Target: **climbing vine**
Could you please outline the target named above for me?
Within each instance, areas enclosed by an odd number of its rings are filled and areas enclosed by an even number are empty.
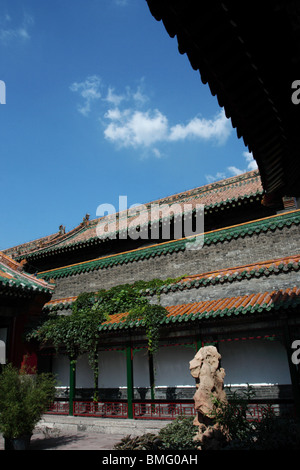
[[[148,305],[141,307],[137,307],[129,311],[128,317],[127,321],[130,322],[136,320],[141,320],[141,326],[144,326],[148,343],[148,348],[149,352],[153,355],[157,351],[158,347],[159,339],[159,330],[161,322],[165,317],[167,312],[165,308],[159,305],[152,305],[148,304]]]
[[[67,355],[72,363],[75,364],[79,356],[88,353],[89,362],[94,374],[94,386],[96,394],[96,384],[98,384],[98,353],[99,331],[99,325],[105,321],[108,317],[106,313],[95,304],[94,293],[85,293],[78,299],[78,303],[75,305],[71,315],[67,315],[49,314],[40,326],[30,332],[27,336],[27,340],[35,339],[42,343],[49,343],[58,351],[63,348],[63,352]],[[93,399],[98,399],[95,395]]]
[[[150,281],[139,280],[132,284],[117,285],[107,290],[101,290],[96,293],[82,294],[76,300],[72,307],[72,312],[89,312],[93,307],[101,311],[106,315],[128,312],[127,322],[140,320],[146,331],[146,335],[148,342],[148,348],[152,355],[158,349],[159,326],[161,322],[166,315],[166,309],[159,305],[151,304],[146,294],[146,290],[152,290],[157,292],[158,300],[160,300],[159,293],[159,288],[163,286],[177,282],[185,276],[181,276],[176,278],[170,278],[163,280],[155,278]]]
[[[138,281],[132,284],[117,285],[107,290],[102,289],[97,292],[81,293],[72,305],[72,315],[61,315],[57,313],[50,313],[40,326],[32,330],[27,336],[28,340],[35,339],[43,343],[49,343],[58,350],[62,349],[74,364],[80,355],[88,353],[89,362],[94,374],[94,399],[97,399],[98,379],[98,351],[100,336],[99,327],[111,314],[128,312],[127,323],[139,320],[145,329],[149,353],[153,356],[158,347],[160,323],[166,315],[166,309],[160,305],[150,304],[147,294],[147,289],[159,291],[159,287],[179,281],[183,276],[174,279],[170,278],[166,280],[154,279],[150,281]]]

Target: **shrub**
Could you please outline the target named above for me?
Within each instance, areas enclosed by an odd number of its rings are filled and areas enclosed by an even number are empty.
[[[262,408],[262,417],[259,421],[255,420],[249,421],[247,414],[248,401],[253,395],[252,387],[248,387],[243,396],[232,394],[230,403],[223,403],[217,400],[214,401],[214,410],[212,416],[216,422],[227,432],[228,439],[228,443],[225,449],[230,450],[300,450],[300,425],[291,419],[276,416],[272,410],[268,407]]]
[[[19,437],[25,435],[31,435],[34,428],[40,419],[42,415],[47,409],[50,403],[55,398],[55,379],[51,374],[29,375],[22,373],[9,364],[5,366],[3,371],[0,375],[0,431],[6,439],[10,439]]]
[[[180,416],[171,423],[167,425],[161,429],[158,436],[161,441],[160,449],[164,449],[185,450],[193,450],[198,448],[199,442],[194,440],[195,436],[197,433],[198,429],[193,423],[195,417],[188,417]]]
[[[247,389],[241,393],[229,391],[230,395],[230,401],[226,402],[223,402],[212,396],[213,408],[211,415],[210,416],[224,431],[229,441],[247,441],[252,440],[253,428],[253,424],[247,419],[247,411],[249,399],[252,398],[254,393],[252,388],[248,385]]]
[[[161,429],[158,435],[147,433],[141,436],[135,437],[127,436],[114,446],[114,449],[121,450],[167,450],[165,449],[174,450],[194,450],[198,448],[199,442],[195,441],[194,438],[197,432],[197,428],[193,423],[194,417],[186,417],[180,416],[171,423]]]
[[[119,443],[115,444],[114,449],[117,450],[155,450],[159,448],[160,442],[158,436],[151,433],[147,433],[141,436],[133,437],[129,435],[123,438]]]

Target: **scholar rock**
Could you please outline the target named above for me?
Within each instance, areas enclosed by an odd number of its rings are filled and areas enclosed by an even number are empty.
[[[197,413],[195,418],[194,423],[198,428],[198,432],[194,439],[201,442],[201,448],[210,449],[219,449],[226,438],[224,434],[217,424],[215,424],[211,414],[214,408],[213,400],[215,399],[227,404],[226,394],[224,388],[224,384],[225,370],[219,366],[221,357],[215,346],[204,346],[196,354],[194,358],[190,363],[190,371],[196,382],[196,390],[194,397],[195,409]]]

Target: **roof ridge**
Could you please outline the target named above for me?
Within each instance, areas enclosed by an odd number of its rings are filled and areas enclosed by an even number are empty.
[[[7,255],[2,252],[4,251],[0,251],[0,262],[1,262],[6,265],[12,269],[16,270],[21,271],[22,266],[21,263],[20,263],[15,260],[14,260]]]
[[[300,261],[300,254],[296,255],[292,255],[278,258],[273,258],[269,260],[262,261],[258,261],[245,265],[240,265],[223,269],[210,271],[203,273],[196,274],[192,275],[187,275],[186,277],[179,281],[179,283],[183,283],[188,279],[194,279],[200,276],[207,277],[207,276],[223,274],[224,273],[229,272],[229,273],[238,271],[242,269],[255,268],[259,269],[263,266],[272,265],[273,263],[286,262],[284,261],[290,262],[295,260]]]
[[[259,309],[269,309],[273,306],[275,308],[285,302],[289,302],[294,299],[297,306],[300,299],[300,287],[296,287],[263,292],[256,294],[249,294],[238,296],[228,297],[212,300],[207,300],[185,304],[174,305],[165,307],[168,313],[165,320],[161,323],[166,323],[176,320],[177,317],[194,317],[191,319],[201,319],[205,317],[209,318],[213,314],[214,316],[224,314],[230,316],[233,312],[244,313],[257,311]],[[120,314],[112,314],[110,318],[101,324],[100,329],[107,329],[121,325],[113,320],[119,320]],[[129,312],[123,312],[121,315],[123,325]]]
[[[179,249],[183,249],[182,247],[178,246],[193,240],[200,236],[203,236],[203,234],[196,234],[191,236],[165,242],[144,247],[141,247],[121,253],[117,253],[89,260],[44,271],[42,271],[37,275],[42,276],[52,273],[62,272],[64,270],[76,269],[77,268],[82,269],[101,262],[116,260],[121,257],[126,257],[126,259],[131,256],[138,255],[142,255],[152,250],[157,250],[158,254],[160,254],[166,249],[176,249],[176,245]],[[214,242],[223,241],[230,231],[235,235],[239,229],[243,234],[243,229],[251,228],[261,226],[264,231],[268,229],[266,222],[272,225],[271,226],[275,225],[273,221],[280,223],[286,220],[286,223],[291,222],[290,220],[294,214],[300,214],[300,209],[296,210],[290,211],[282,214],[278,214],[255,220],[246,222],[232,226],[226,227],[208,232],[205,231],[204,236],[208,239],[204,242],[209,244]],[[212,236],[217,235],[216,241]]]
[[[190,193],[195,191],[204,190],[200,192],[210,191],[214,189],[224,188],[226,186],[242,181],[246,181],[251,178],[256,177],[260,175],[258,170],[251,170],[251,171],[243,173],[239,175],[232,176],[218,181],[197,187],[171,195],[156,199],[148,203],[142,204],[140,205],[150,205],[157,202],[166,200],[170,198],[176,197]]]
[[[137,211],[138,207],[146,206],[148,211],[151,205],[160,202],[166,204],[184,202],[183,195],[187,198],[192,198],[198,194],[200,198],[205,194],[239,184],[249,182],[258,178],[260,179],[259,170],[252,170],[252,171],[220,180],[219,181],[167,196],[142,204],[133,208]],[[78,225],[66,233],[61,235],[59,232],[55,234],[39,238],[7,249],[8,252],[28,246],[31,248],[28,251],[22,254],[17,255],[19,258],[29,256],[35,253],[46,251],[52,246],[55,248],[58,244],[62,243],[83,230],[84,231],[94,227],[101,219],[109,217],[109,215],[107,216],[101,217],[89,220],[85,224],[82,222]],[[210,204],[205,205],[209,208],[215,205],[229,201],[236,200],[236,196],[231,198]],[[117,212],[113,215],[120,218],[120,214],[130,212],[130,208],[127,210]],[[29,245],[36,243],[36,245],[44,242],[43,246],[32,247]],[[241,194],[237,197],[242,198],[250,194]],[[255,193],[251,192],[252,196],[257,195],[257,190]],[[85,243],[86,241],[79,241],[78,243]],[[263,188],[258,192],[263,193]],[[98,237],[92,237],[89,239],[96,238],[100,238]]]

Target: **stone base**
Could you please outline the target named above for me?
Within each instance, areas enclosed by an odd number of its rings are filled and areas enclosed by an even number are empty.
[[[79,432],[89,432],[109,434],[118,434],[135,436],[139,436],[148,433],[157,434],[162,427],[164,427],[172,421],[146,420],[120,419],[81,417],[54,415],[44,415],[35,428],[35,432],[42,432],[52,434],[57,430],[74,433],[75,434]]]

